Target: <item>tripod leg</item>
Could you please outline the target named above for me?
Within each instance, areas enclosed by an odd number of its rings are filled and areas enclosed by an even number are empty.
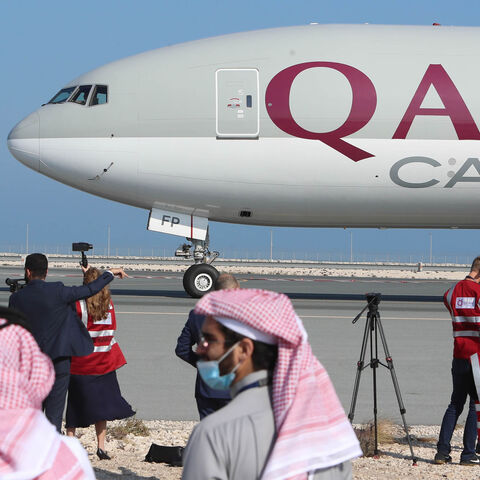
[[[370,329],[370,318],[371,317],[367,316],[364,332],[359,361],[357,363],[357,369],[350,409],[349,412],[348,417],[351,423],[353,423],[353,421],[358,392],[360,381],[361,374],[364,368],[364,364],[365,354],[367,346],[368,340],[368,333]]]
[[[374,412],[374,457],[378,458],[378,424],[377,415],[378,411],[377,404],[377,379],[376,374],[379,362],[378,357],[378,341],[376,325],[377,323],[377,314],[367,314],[372,316],[371,322],[372,328],[370,332],[370,352],[371,360],[370,365],[373,370],[373,390]],[[373,354],[373,345],[375,350],[375,357]],[[374,342],[371,340],[374,333]]]
[[[380,314],[378,316],[376,324],[378,328],[386,357],[387,367],[390,371],[394,388],[396,395],[405,431],[411,454],[413,465],[417,465],[417,459],[414,455],[411,439],[409,433],[408,428],[405,417],[406,410],[404,406],[400,391],[400,389],[393,364],[393,360],[389,352],[387,344],[386,339],[380,319]]]

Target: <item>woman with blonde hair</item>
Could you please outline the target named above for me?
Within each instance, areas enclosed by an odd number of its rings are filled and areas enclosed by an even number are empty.
[[[97,456],[102,460],[111,459],[105,450],[105,444],[107,420],[123,419],[135,414],[128,402],[122,397],[115,371],[126,363],[125,357],[114,337],[116,326],[115,312],[108,285],[95,295],[85,300],[77,301],[75,305],[77,313],[89,332],[94,344],[94,351],[90,355],[79,357],[72,357],[71,368],[71,374],[68,395],[66,418],[67,435],[74,436],[76,427],[87,427],[95,423],[97,439]],[[98,269],[91,267],[84,272],[84,283],[88,283],[99,277],[101,273]]]

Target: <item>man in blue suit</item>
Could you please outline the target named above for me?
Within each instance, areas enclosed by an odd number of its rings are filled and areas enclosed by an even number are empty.
[[[192,350],[192,346],[201,342],[201,330],[205,317],[201,315],[196,314],[191,310],[187,321],[177,341],[175,352],[178,357],[195,367],[197,362],[201,358]],[[206,385],[197,372],[195,388],[195,397],[200,418],[201,419],[226,405],[230,400],[230,396],[229,391],[222,391],[213,389]],[[215,290],[239,288],[239,284],[233,275],[227,274],[221,274],[217,279],[215,285]]]
[[[43,403],[45,414],[49,420],[60,433],[66,396],[70,375],[70,362],[71,356],[84,356],[93,352],[93,343],[85,326],[78,318],[75,311],[75,301],[93,296],[101,290],[117,276],[123,278],[127,276],[122,268],[114,268],[107,271],[96,280],[86,285],[69,287],[64,286],[62,282],[45,282],[48,269],[48,261],[45,255],[39,253],[35,253],[27,256],[25,263],[25,271],[26,287],[12,294],[9,301],[9,307],[16,309],[25,315],[34,337],[42,351],[50,357],[54,365],[56,376],[55,382],[50,393]],[[85,271],[89,268],[81,268]]]

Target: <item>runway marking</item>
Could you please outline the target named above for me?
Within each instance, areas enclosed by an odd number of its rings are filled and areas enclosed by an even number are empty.
[[[180,316],[188,317],[189,311],[185,312],[140,312],[116,311],[116,314],[144,315],[159,315],[163,316],[167,315]],[[440,318],[418,317],[395,317],[381,316],[381,320],[403,320],[426,321],[434,321],[449,322],[452,320],[449,318],[444,319]],[[352,316],[326,315],[300,315],[300,318],[305,319],[316,319],[314,318],[323,319],[352,319]]]
[[[320,282],[351,283],[359,282],[368,283],[379,283],[377,282],[397,284],[399,283],[420,284],[426,281],[433,281],[435,280],[450,281],[445,279],[437,279],[393,278],[384,278],[380,276],[376,277],[338,277],[306,276],[299,276],[291,277],[287,275],[287,278],[254,276],[239,278],[239,282],[256,281],[281,282]],[[132,274],[128,277],[132,279],[156,279],[177,280],[183,277],[181,272],[174,272],[178,274],[174,275],[169,273],[165,274],[144,275]],[[56,274],[52,273],[49,278],[79,278],[84,276],[81,274]],[[21,274],[16,273],[12,273],[10,277],[21,277]],[[246,275],[240,273],[237,275]]]
[[[451,319],[432,318],[426,317],[391,317],[381,316],[381,320],[403,320],[426,321],[446,321],[450,323]],[[333,316],[307,315],[301,315],[300,318],[315,318],[338,319],[353,319],[353,316]],[[359,321],[363,319],[362,317]]]

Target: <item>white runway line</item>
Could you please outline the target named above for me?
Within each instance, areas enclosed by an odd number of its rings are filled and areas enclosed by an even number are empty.
[[[170,315],[175,316],[181,316],[188,317],[189,311],[185,312],[152,312],[116,311],[116,314],[143,315],[151,315],[166,316]],[[401,320],[424,321],[432,321],[449,322],[450,319],[443,318],[421,317],[394,317],[382,316],[381,319],[384,320]],[[300,318],[305,319],[316,319],[314,318],[323,319],[352,319],[352,316],[324,315],[301,315]]]

